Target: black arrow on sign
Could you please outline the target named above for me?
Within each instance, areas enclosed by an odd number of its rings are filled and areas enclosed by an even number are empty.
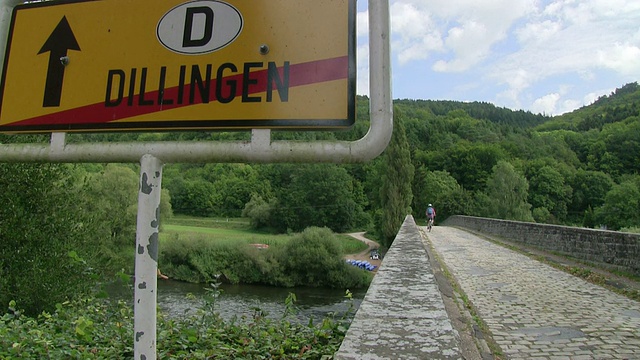
[[[81,50],[78,43],[65,16],[63,17],[44,44],[38,54],[50,52],[43,103],[43,107],[56,107],[60,105],[65,66],[67,62],[65,58],[68,50]]]

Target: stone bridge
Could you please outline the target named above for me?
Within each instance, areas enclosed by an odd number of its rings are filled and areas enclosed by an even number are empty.
[[[552,259],[597,273],[596,269],[618,270],[640,277],[640,236],[632,234],[470,217],[455,216],[428,232],[416,225],[412,217],[407,216],[370,287],[335,359],[564,359],[575,360],[598,359],[640,359],[640,303],[627,297],[548,265]],[[606,281],[640,295],[640,285],[636,282],[612,275]]]

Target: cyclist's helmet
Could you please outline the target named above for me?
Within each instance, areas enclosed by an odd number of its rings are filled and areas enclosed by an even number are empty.
[[[433,204],[429,204],[427,205],[431,207],[432,205]]]

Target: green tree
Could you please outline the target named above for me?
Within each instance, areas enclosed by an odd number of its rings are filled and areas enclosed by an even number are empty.
[[[556,169],[547,165],[531,169],[528,176],[529,188],[529,202],[532,206],[534,210],[534,217],[536,221],[541,222],[555,223],[562,222],[566,219],[570,200],[572,194],[572,190],[570,186],[566,184],[563,175]]]
[[[338,243],[335,239],[335,234],[326,228],[310,227],[297,234],[285,245],[280,258],[283,273],[291,279],[291,283],[295,286],[305,285],[310,286],[339,287],[363,287],[368,283],[370,274],[362,271],[346,263],[343,258]]]
[[[245,205],[250,201],[252,194],[257,194],[265,198],[273,197],[270,182],[264,179],[260,171],[263,167],[247,164],[214,164],[174,164],[167,166],[163,176],[163,187],[170,190],[173,209],[176,213],[199,216],[239,217]]]
[[[618,172],[622,174],[636,173],[640,173],[640,117],[638,117],[636,112],[634,117],[630,117],[625,121],[606,125],[599,136],[604,140],[606,147],[606,152],[616,159],[614,166],[610,166],[613,173]]]
[[[362,205],[355,200],[363,198],[362,194],[355,194],[363,188],[354,186],[354,180],[343,167],[332,164],[279,164],[271,169],[272,175],[279,180],[270,180],[279,185],[276,202],[271,211],[270,225],[282,232],[290,230],[295,231],[301,231],[310,226],[327,227],[336,232],[343,232],[351,229],[362,221],[365,214]]]
[[[636,175],[635,179],[628,179],[617,185],[614,185],[610,191],[606,193],[604,204],[596,210],[597,221],[601,222],[610,229],[617,230],[627,227],[638,227],[640,224],[640,190],[638,177]]]
[[[259,195],[257,194],[253,194],[249,202],[245,206],[241,215],[250,219],[251,225],[255,228],[260,228],[269,226],[269,221],[271,217],[271,212],[274,204],[270,204]]]
[[[271,193],[270,183],[261,179],[257,170],[252,166],[245,164],[227,164],[223,168],[222,164],[216,164],[221,166],[216,168],[217,178],[212,183],[215,190],[215,215],[219,216],[236,217],[240,216],[245,204],[250,201],[252,194],[258,194],[265,197],[269,197]]]
[[[364,193],[368,199],[369,209],[373,211],[376,209],[381,209],[380,176],[384,171],[385,162],[382,156],[380,156],[362,165],[364,175],[363,178],[363,183]]]
[[[486,208],[487,216],[502,219],[526,221],[533,221],[530,209],[531,205],[527,202],[529,186],[525,177],[517,172],[511,163],[504,161],[499,161],[497,165],[493,167],[493,172],[487,181],[486,193],[488,202]]]
[[[99,171],[90,172],[84,175],[83,197],[82,206],[87,215],[87,221],[92,229],[91,238],[94,247],[98,250],[93,259],[89,259],[95,266],[100,267],[109,272],[120,271],[122,268],[132,270],[134,263],[137,217],[137,205],[140,183],[139,174],[130,166],[118,164],[108,164]],[[164,220],[172,216],[172,211],[169,192],[162,188],[160,208],[160,227],[164,222]]]
[[[215,214],[217,201],[215,196],[216,190],[212,183],[202,179],[184,180],[180,178],[170,182],[168,189],[171,195],[172,203],[172,207],[176,213],[203,217],[207,216],[211,216]]]
[[[472,205],[471,195],[463,189],[453,177],[447,171],[429,171],[422,167],[416,171],[416,179],[414,189],[414,215],[417,218],[425,218],[424,212],[429,203],[433,204],[436,209],[438,218],[443,220],[452,215],[463,215],[470,214]]]
[[[33,315],[45,310],[52,311],[57,302],[62,302],[87,290],[92,283],[85,272],[89,266],[81,259],[93,250],[89,235],[93,231],[86,219],[87,212],[79,205],[83,203],[80,192],[72,181],[75,166],[55,164],[0,164],[0,200],[3,205],[0,209],[0,304],[6,307],[10,300],[15,300],[20,308]]]
[[[137,202],[139,183],[138,174],[129,167],[117,164],[108,164],[99,172],[87,174],[84,187],[86,196],[84,207],[96,224],[102,224],[98,228],[104,232],[96,234],[97,238],[109,239],[109,246],[115,245],[119,246],[135,244]]]
[[[380,174],[381,182],[380,190],[381,208],[380,218],[377,221],[378,230],[383,242],[385,246],[390,246],[404,220],[407,215],[411,214],[411,205],[413,198],[411,185],[412,185],[415,170],[411,160],[411,156],[409,146],[405,132],[403,116],[397,108],[394,113],[394,125],[393,134],[389,145],[383,154],[384,172]]]
[[[578,222],[584,218],[587,211],[590,215],[588,219],[593,218],[593,209],[600,207],[604,202],[605,197],[608,192],[613,187],[614,182],[610,176],[603,172],[599,171],[579,170],[571,180],[571,185],[574,190],[572,200],[570,206],[570,215],[574,222]],[[590,224],[583,223],[584,226],[592,227],[597,224]]]
[[[494,165],[500,160],[506,158],[503,150],[497,144],[470,144],[467,142],[459,142],[449,148],[432,152],[423,158],[424,165],[433,170],[441,170],[448,171],[464,189],[477,190],[482,188],[490,174]]]

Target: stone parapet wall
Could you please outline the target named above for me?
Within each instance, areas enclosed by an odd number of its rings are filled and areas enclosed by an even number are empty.
[[[459,346],[459,334],[453,327],[448,315],[419,230],[410,214],[406,218],[372,282],[363,301],[360,306],[338,352],[333,357],[337,360],[383,360],[410,359],[457,360],[462,359]]]
[[[501,237],[510,241],[515,242],[545,250],[555,252],[602,266],[623,271],[640,276],[640,235],[620,232],[573,227],[543,224],[455,215],[448,218],[442,225],[459,227],[488,235]]]

